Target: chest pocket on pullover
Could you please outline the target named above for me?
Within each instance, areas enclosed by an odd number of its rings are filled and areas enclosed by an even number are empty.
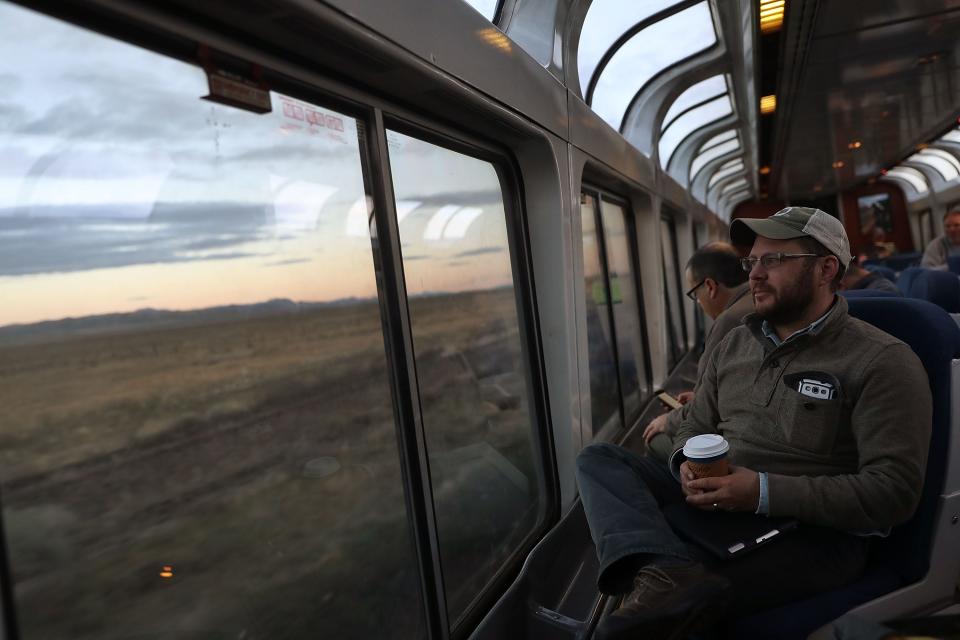
[[[832,450],[836,439],[842,408],[842,391],[838,382],[834,376],[821,372],[807,372],[784,376],[781,380],[781,401],[779,411],[780,426],[783,431],[786,443],[797,449],[817,454],[827,454]],[[834,387],[834,397],[829,399],[817,398],[802,394],[798,390],[799,381],[805,378],[814,378],[824,382],[828,382]]]

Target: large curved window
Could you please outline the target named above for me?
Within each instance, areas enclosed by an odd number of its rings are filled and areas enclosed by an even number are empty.
[[[708,3],[703,2],[664,18],[637,33],[614,53],[605,67],[597,70],[600,74],[589,102],[597,114],[610,125],[619,130],[625,113],[633,98],[644,85],[659,72],[671,65],[713,45],[717,38]]]
[[[700,104],[727,93],[727,85],[723,75],[717,75],[693,85],[680,94],[670,107],[663,120],[661,130],[667,129],[672,123],[674,119],[686,111]]]
[[[891,169],[885,174],[889,178],[896,178],[908,183],[920,194],[927,193],[928,187],[925,179],[922,173],[915,168],[898,166]]]
[[[932,166],[947,182],[960,176],[960,163],[954,155],[940,149],[925,148],[912,156],[907,160]]]
[[[492,22],[495,19],[499,3],[499,0],[463,0]]]
[[[749,185],[748,184],[745,178],[739,178],[741,179],[735,180],[723,187],[720,193],[721,198],[726,197],[730,194],[740,189],[745,188]]]
[[[726,94],[687,111],[673,122],[662,134],[659,141],[659,154],[661,167],[665,168],[669,165],[674,153],[680,144],[688,135],[705,125],[732,113],[732,105],[729,95]]]
[[[578,69],[582,95],[586,96],[590,80],[603,56],[626,31],[625,26],[635,25],[664,9],[676,4],[678,0],[595,0],[590,6],[582,26],[577,55]]]
[[[708,190],[712,188],[720,181],[739,172],[744,170],[745,166],[742,159],[736,158],[725,163],[718,168],[711,177],[707,186]]]
[[[735,131],[729,131],[714,137],[703,144],[691,164],[690,168],[689,177],[690,181],[710,162],[727,154],[736,151],[740,149],[740,142]]]
[[[960,128],[958,128],[950,131],[939,139],[943,141],[948,142],[960,143]]]

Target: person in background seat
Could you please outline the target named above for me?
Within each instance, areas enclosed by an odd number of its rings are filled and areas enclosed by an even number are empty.
[[[927,247],[921,260],[920,266],[944,270],[947,269],[947,257],[960,255],[960,208],[955,207],[946,213],[943,219],[944,234],[935,238]]]
[[[686,295],[699,304],[703,310],[714,322],[705,337],[703,352],[698,362],[697,379],[698,385],[704,369],[714,350],[730,330],[741,324],[742,318],[754,310],[752,297],[749,293],[746,274],[740,265],[740,257],[732,245],[722,242],[712,242],[698,249],[691,257],[686,266],[685,274],[688,288]],[[665,462],[673,450],[672,438],[678,431],[686,406],[660,415],[649,423],[642,434],[650,455]],[[686,405],[693,397],[695,392],[683,392],[678,398]]]
[[[752,244],[750,255],[743,260],[756,310],[728,334],[714,350],[679,428],[669,466],[610,443],[591,443],[577,456],[576,469],[583,509],[599,559],[598,590],[608,594],[626,594],[621,605],[598,624],[595,638],[684,637],[711,613],[735,617],[779,606],[847,585],[860,577],[866,565],[869,538],[883,535],[912,516],[920,499],[931,430],[932,400],[926,372],[913,350],[901,341],[848,314],[847,300],[835,293],[851,255],[843,224],[822,210],[790,206],[765,220],[734,219],[729,232],[735,245]],[[701,509],[797,519],[799,528],[739,559],[723,561],[679,537],[667,523],[662,508],[680,502]],[[691,436],[721,434],[729,444],[729,475],[695,479],[683,455],[683,446]]]
[[[895,284],[881,274],[876,272],[872,272],[864,268],[855,262],[851,262],[841,281],[841,288],[845,290],[871,289],[878,290],[889,291],[900,295],[900,291]]]

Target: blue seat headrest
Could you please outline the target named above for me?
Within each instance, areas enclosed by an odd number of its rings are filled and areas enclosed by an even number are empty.
[[[841,291],[840,294],[849,300],[851,299],[868,298],[886,297],[901,298],[902,296],[895,292],[886,290],[876,289],[854,289]]]
[[[913,282],[917,275],[926,270],[919,267],[910,267],[903,270],[900,274],[896,284],[900,290],[904,295],[909,296],[909,292]]]
[[[897,282],[897,274],[895,270],[887,266],[872,264],[870,265],[865,265],[865,267],[868,271],[879,274],[886,278],[892,282]]]
[[[945,271],[922,269],[913,279],[906,295],[913,298],[919,298],[933,303],[939,306],[949,313],[960,313],[960,278],[955,274]]]

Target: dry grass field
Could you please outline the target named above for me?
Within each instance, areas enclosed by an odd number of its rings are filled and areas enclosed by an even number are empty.
[[[97,640],[190,638],[242,640],[408,638],[420,636],[418,583],[407,521],[378,305],[372,300],[228,320],[193,315],[187,325],[90,330],[49,340],[34,337],[0,340],[0,487],[23,639]],[[421,399],[430,453],[448,589],[454,615],[464,607],[536,517],[535,484],[529,449],[530,432],[512,291],[497,291],[417,298],[411,302]],[[172,566],[173,578],[160,577],[163,566]],[[501,470],[498,482],[490,482],[492,468]]]

